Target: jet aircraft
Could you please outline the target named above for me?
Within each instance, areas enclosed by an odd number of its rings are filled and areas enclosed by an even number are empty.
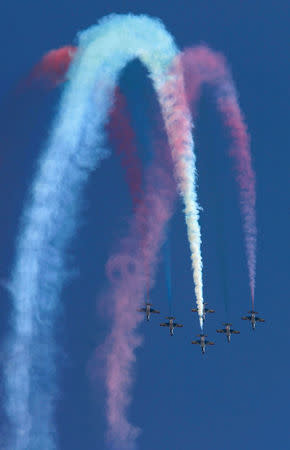
[[[237,331],[231,328],[232,324],[230,323],[224,323],[225,328],[216,330],[218,334],[219,333],[223,333],[226,334],[227,340],[229,344],[230,342],[232,333],[233,334],[240,334],[240,331]]]
[[[176,317],[170,316],[165,318],[169,320],[169,322],[161,323],[160,326],[165,327],[169,327],[170,335],[173,336],[174,332],[174,328],[184,327],[182,326],[184,325],[174,322],[175,318]]]
[[[216,311],[212,309],[206,307],[205,305],[207,305],[207,303],[204,303],[203,314],[203,321],[205,321],[206,315],[206,314],[210,313],[214,313]],[[193,312],[197,312],[198,314],[198,310],[197,308],[193,308],[192,311]]]
[[[250,314],[250,315],[242,317],[241,319],[244,320],[249,320],[251,323],[252,329],[255,330],[256,324],[256,322],[265,322],[265,320],[255,315],[259,314],[259,313],[252,310],[247,313]]]
[[[157,314],[161,313],[159,312],[161,311],[156,310],[151,307],[152,305],[151,303],[147,302],[145,303],[145,307],[137,309],[138,312],[145,312],[146,314],[146,318],[148,322],[150,320],[150,316],[152,313]]]
[[[204,334],[198,334],[200,335],[196,335],[201,338],[200,339],[193,341],[192,340],[192,344],[196,344],[201,346],[202,355],[203,354],[205,354],[205,350],[207,345],[214,345],[214,342],[209,341],[205,339],[208,336]]]

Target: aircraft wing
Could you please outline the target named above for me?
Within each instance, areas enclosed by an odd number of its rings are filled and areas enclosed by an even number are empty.
[[[217,329],[216,332],[219,333],[224,333],[227,332],[223,329]]]
[[[193,312],[198,312],[198,309],[197,308],[193,308],[192,311]]]
[[[197,341],[192,341],[192,344],[198,344],[199,346],[200,342],[201,341],[195,340]]]
[[[176,327],[183,327],[183,325],[182,324],[174,323],[173,326]]]
[[[207,313],[215,313],[215,310],[211,309],[209,309],[208,308]]]
[[[215,345],[214,342],[208,341],[207,340],[206,345]]]
[[[231,334],[240,334],[240,331],[235,330],[231,330]]]
[[[136,310],[139,312],[146,312],[146,308],[140,308]]]
[[[164,327],[168,327],[169,325],[169,323],[161,323],[160,326]]]
[[[159,314],[161,312],[152,308],[150,308],[150,312],[153,313]]]
[[[265,322],[265,319],[260,318],[256,317],[256,321],[261,322]]]
[[[249,316],[244,316],[240,318],[243,320],[249,320],[252,318]]]

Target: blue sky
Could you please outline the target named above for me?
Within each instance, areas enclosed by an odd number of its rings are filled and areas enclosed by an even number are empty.
[[[144,345],[138,349],[132,403],[129,410],[130,420],[144,430],[138,442],[140,450],[169,448],[173,450],[212,449],[288,449],[290,445],[288,426],[290,364],[288,356],[289,328],[289,162],[289,61],[288,54],[290,5],[285,1],[175,1],[108,1],[102,6],[87,0],[61,1],[47,2],[26,1],[16,6],[7,2],[0,7],[2,53],[0,127],[1,146],[0,163],[0,195],[2,231],[0,237],[0,278],[7,279],[10,273],[23,200],[33,174],[40,149],[47,136],[60,92],[25,94],[19,102],[11,94],[15,85],[48,50],[75,42],[76,32],[89,26],[110,12],[144,13],[160,17],[181,48],[203,42],[224,53],[230,64],[251,135],[253,160],[257,178],[257,202],[258,236],[256,308],[268,321],[253,333],[248,324],[239,319],[250,307],[247,273],[236,188],[225,154],[228,142],[210,98],[203,95],[196,133],[199,179],[199,197],[203,210],[201,220],[203,243],[205,298],[218,312],[208,319],[206,331],[216,343],[203,358],[198,348],[189,343],[198,331],[198,321],[190,314],[193,290],[188,248],[181,201],[177,206],[169,237],[171,246],[174,313],[186,325],[171,339],[159,325],[159,318],[153,317],[152,322],[141,324]],[[63,310],[59,324],[59,342],[64,351],[59,361],[60,392],[56,407],[56,420],[61,450],[105,449],[104,389],[100,380],[92,387],[88,375],[88,363],[95,347],[104,340],[109,324],[97,313],[96,298],[105,285],[104,265],[114,242],[126,225],[126,219],[131,211],[130,200],[118,159],[113,156],[104,162],[90,182],[86,193],[83,222],[70,250],[71,265],[77,273],[66,285],[63,297]],[[122,77],[122,86],[127,96],[144,162],[150,154],[150,134],[153,93],[149,81],[144,79],[145,71],[137,64],[132,64]],[[226,317],[224,299],[224,279],[228,287],[228,318],[241,332],[230,345],[214,331]],[[152,292],[152,301],[166,316],[168,311],[163,263],[160,263],[156,286]],[[4,289],[1,294],[0,336],[4,343],[10,320],[10,300]],[[5,365],[6,354],[2,351],[1,363]],[[1,409],[1,421],[5,427],[4,413]],[[108,178],[114,179],[114,184],[109,187]]]

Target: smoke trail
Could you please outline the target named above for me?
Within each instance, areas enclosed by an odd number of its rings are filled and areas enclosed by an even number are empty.
[[[71,46],[66,46],[59,49],[50,51],[44,55],[40,62],[35,65],[26,78],[19,81],[4,97],[1,101],[0,108],[0,148],[1,158],[21,145],[24,149],[27,145],[27,139],[31,137],[32,129],[38,126],[39,112],[46,96],[42,94],[50,89],[54,88],[65,81],[66,74],[70,63],[77,49]],[[11,131],[11,123],[15,124],[18,129]]]
[[[185,206],[184,211],[190,248],[196,299],[197,303],[199,319],[201,328],[203,327],[203,309],[204,305],[203,298],[202,266],[201,247],[201,234],[199,224],[199,206],[197,201],[196,180],[196,159],[193,151],[193,142],[191,132],[193,127],[188,108],[186,94],[184,89],[182,67],[179,63],[179,61],[176,57],[170,69],[170,76],[166,84],[162,86],[161,97],[161,105],[163,109],[164,119],[169,141],[170,147],[173,148],[172,155],[179,192],[182,194]]]
[[[112,330],[105,343],[95,353],[105,361],[106,375],[105,380],[108,392],[107,405],[107,412],[109,424],[108,439],[115,450],[136,449],[136,439],[140,432],[138,428],[130,424],[127,418],[127,409],[131,399],[130,394],[133,378],[132,365],[135,360],[134,350],[141,344],[141,337],[137,334],[136,329],[143,317],[136,311],[136,307],[148,293],[154,282],[159,250],[165,238],[166,232],[166,225],[172,214],[175,199],[177,194],[173,176],[172,160],[168,152],[168,145],[161,131],[164,127],[160,126],[158,138],[154,139],[155,156],[145,173],[145,180],[143,194],[136,207],[134,216],[129,223],[129,229],[126,237],[122,239],[118,246],[117,252],[110,257],[106,267],[110,285],[100,303],[103,309],[105,305],[109,306],[109,314],[112,319]],[[128,144],[134,148],[134,137],[132,142]],[[161,121],[156,119],[158,126]],[[122,141],[115,143],[121,145]],[[139,168],[137,164],[137,173]]]
[[[136,327],[143,318],[136,311],[137,303],[145,296],[148,280],[147,265],[150,269],[150,282],[152,288],[158,253],[165,237],[166,225],[172,214],[176,190],[172,174],[172,167],[160,151],[163,147],[159,147],[157,154],[149,168],[147,169],[145,178],[144,195],[137,207],[135,215],[130,224],[127,237],[121,240],[117,253],[111,256],[107,265],[107,272],[110,282],[110,286],[105,296],[110,305],[112,321],[112,330],[102,349],[102,354],[105,355],[107,370],[106,382],[108,391],[107,408],[108,418],[110,427],[108,437],[113,448],[117,450],[130,450],[135,448],[135,442],[139,432],[138,428],[131,425],[126,417],[126,410],[130,401],[130,390],[133,379],[132,364],[135,359],[134,351],[141,342],[141,338],[136,332]]]
[[[184,51],[180,59],[184,72],[187,97],[192,102],[195,108],[199,96],[202,83],[207,83],[213,87],[218,109],[221,113],[226,127],[229,131],[233,143],[229,153],[234,160],[235,166],[236,177],[239,187],[239,193],[245,239],[246,252],[252,302],[254,305],[255,278],[256,264],[256,245],[257,233],[255,203],[256,205],[255,175],[252,166],[250,147],[250,140],[242,113],[239,106],[238,98],[230,72],[223,56],[215,52],[204,46],[200,46],[195,48]]]
[[[76,47],[70,46],[65,46],[58,49],[51,50],[45,54],[40,62],[33,68],[31,72],[26,79],[22,82],[18,88],[18,90],[24,89],[36,84],[44,88],[52,88],[65,81],[65,76],[68,70],[70,64],[77,50]]]
[[[122,165],[126,170],[126,175],[134,206],[136,205],[140,197],[140,193],[142,180],[141,173],[140,162],[137,155],[133,129],[129,126],[128,122],[125,99],[118,88],[116,88],[115,95],[116,97],[114,106],[111,111],[110,116],[110,121],[108,126],[109,136],[122,159],[121,158]],[[75,47],[68,46],[47,53],[33,71],[31,78],[42,80],[47,84],[50,80],[51,86],[58,84],[64,77],[70,61],[71,61],[76,51]],[[192,252],[193,270],[198,273],[195,278],[199,286],[196,290],[197,302],[201,312],[203,307],[202,294],[202,285],[201,272],[202,268],[200,250],[197,252],[197,256],[194,258],[194,248],[191,244]],[[167,84],[166,91],[166,95],[172,96],[172,89],[178,89],[181,95],[179,108],[186,114],[187,110],[183,95],[183,85],[180,71],[178,78],[176,79],[177,74],[175,71],[175,87],[172,82]],[[199,230],[194,230],[190,218],[190,211],[186,216],[191,238],[190,242],[199,239],[196,243],[200,249],[200,237]],[[185,182],[192,183],[194,189],[194,182],[192,174],[188,181],[186,172],[179,178],[185,178]],[[173,123],[172,132],[176,136],[176,123]],[[185,156],[187,150],[182,149]],[[192,165],[195,166],[195,160]],[[174,120],[177,120],[175,115]]]
[[[111,16],[102,20],[100,24],[89,29],[79,35],[79,49],[69,70],[69,80],[62,96],[58,113],[27,202],[21,225],[21,231],[17,244],[17,254],[11,282],[14,306],[9,347],[10,359],[6,369],[7,412],[12,428],[8,448],[19,450],[54,449],[53,403],[56,394],[55,381],[55,359],[56,347],[53,330],[63,281],[65,277],[65,252],[69,239],[73,235],[82,192],[90,173],[108,153],[103,148],[103,131],[120,70],[132,59],[138,57],[148,68],[162,108],[180,190],[184,198],[187,224],[194,264],[197,297],[202,315],[202,295],[200,241],[200,232],[198,224],[198,209],[194,184],[195,162],[192,150],[191,123],[185,100],[181,74],[168,77],[168,68],[177,52],[174,42],[161,23],[143,16],[129,16]],[[109,398],[116,407],[115,384],[110,382],[110,377],[115,376],[113,371],[108,371]],[[123,352],[125,364],[132,358],[129,347],[119,345],[118,350]],[[123,431],[116,423],[114,415],[109,415],[111,429]],[[158,203],[159,212],[166,220],[167,212]],[[123,399],[124,392],[122,382],[118,388],[118,395]],[[113,363],[116,353],[111,353]],[[133,325],[126,321],[126,327]]]

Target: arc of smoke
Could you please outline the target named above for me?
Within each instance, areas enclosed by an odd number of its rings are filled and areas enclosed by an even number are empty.
[[[189,159],[188,145],[193,147],[193,142],[186,142],[183,138],[184,131],[188,134],[188,126],[193,127],[190,123],[187,105],[187,99],[184,94],[182,70],[177,63],[171,71],[171,80],[164,85],[162,94],[169,102],[171,109],[174,101],[175,92],[179,93],[175,111],[180,113],[173,116],[170,111],[169,120],[165,122],[169,137],[173,137],[177,145],[179,164],[175,166],[180,190],[185,199],[185,190],[188,194],[187,199],[193,198],[195,202],[185,201],[186,206],[185,210],[194,279],[197,303],[201,328],[203,324],[202,262],[200,249],[201,245],[201,237],[198,222],[199,217],[195,184],[196,174],[194,153]],[[110,130],[110,137],[113,142],[124,141],[122,156],[122,164],[126,169],[126,175],[135,207],[140,197],[141,180],[139,163],[133,140],[133,131],[126,122],[126,115],[124,97],[116,87],[116,103],[111,112]],[[50,83],[55,85],[64,78],[69,62],[75,54],[76,47],[67,46],[60,49],[49,52],[35,68],[29,78],[42,79],[42,74],[48,72],[50,76]],[[184,165],[188,166],[185,172]],[[192,203],[196,205],[192,209]],[[166,111],[166,101],[164,107]],[[120,116],[120,111],[124,113]],[[118,116],[115,115],[118,110]]]
[[[239,105],[237,93],[229,70],[224,57],[205,46],[198,46],[184,51],[178,58],[179,62],[183,67],[188,101],[192,103],[194,110],[196,110],[196,105],[199,98],[201,88],[203,84],[208,84],[214,88],[214,93],[218,109],[222,116],[224,123],[230,134],[232,140],[232,144],[229,154],[234,160],[234,164],[239,191],[240,202],[244,232],[246,253],[249,277],[250,289],[252,300],[252,305],[254,310],[255,275],[256,273],[256,244],[257,238],[255,174],[252,165],[252,161],[250,147],[250,140],[244,118]]]
[[[197,202],[195,156],[193,152],[193,142],[189,130],[192,126],[184,91],[182,71],[178,64],[171,71],[171,76],[164,85],[160,95],[166,126],[170,141],[173,141],[173,152],[176,144],[177,163],[175,169],[180,191],[184,199],[185,207],[185,215],[188,232],[196,297],[199,314],[200,326],[203,327],[203,293],[201,247],[201,235],[198,221],[199,217],[199,208]],[[127,168],[126,173],[131,194],[133,198],[133,204],[136,205],[140,196],[141,180],[139,167],[136,171],[130,169],[130,165],[136,169],[138,165],[138,159],[133,145],[128,148],[128,143],[133,141],[131,134],[133,130],[124,123],[120,124],[120,116],[116,117],[115,112],[125,108],[123,97],[116,88],[116,107],[111,110],[110,136],[113,141],[124,139],[124,150],[122,161],[123,166]],[[49,52],[34,69],[29,79],[42,79],[42,74],[47,72],[50,76],[50,83],[55,85],[63,80],[69,64],[76,52],[76,47],[67,46],[60,49]],[[172,112],[172,106],[178,97],[174,116]],[[166,120],[168,110],[169,110],[168,120]],[[162,96],[166,100],[162,103]],[[183,139],[186,134],[187,140]],[[187,165],[187,170],[183,169]],[[44,81],[48,83],[45,77]]]
[[[203,307],[200,244],[200,230],[198,224],[198,207],[195,190],[195,162],[191,132],[192,125],[186,104],[181,73],[176,76],[168,75],[168,69],[177,52],[174,42],[161,23],[144,16],[111,16],[102,20],[99,25],[91,28],[79,35],[80,46],[69,71],[69,80],[63,94],[46,149],[40,160],[39,167],[23,217],[17,247],[16,261],[11,280],[14,305],[11,336],[9,342],[10,359],[5,372],[7,395],[6,410],[12,426],[8,447],[17,450],[55,449],[53,418],[53,405],[56,392],[55,383],[55,360],[56,345],[54,341],[53,327],[57,313],[62,284],[65,274],[65,252],[69,239],[73,235],[82,192],[90,173],[108,153],[103,147],[103,131],[120,70],[132,59],[138,57],[148,68],[161,105],[171,148],[180,191],[184,200],[190,245],[193,256],[194,274],[201,324]],[[110,425],[113,430],[120,429],[110,416]]]

